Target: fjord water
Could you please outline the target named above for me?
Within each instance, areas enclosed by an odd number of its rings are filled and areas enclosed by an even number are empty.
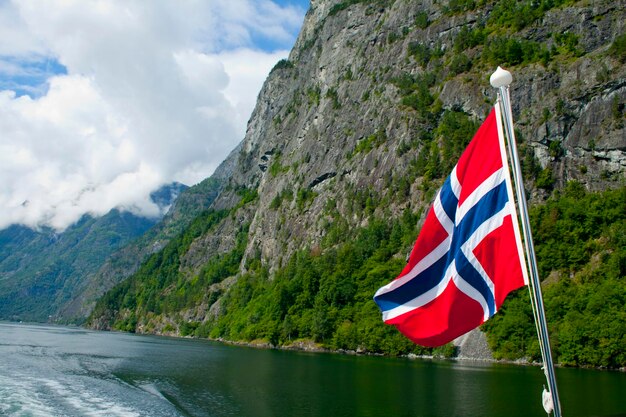
[[[0,323],[0,416],[133,416],[281,416],[519,416],[544,415],[539,399],[543,380],[540,368],[532,367],[464,362],[417,360],[265,350],[224,345],[207,341],[88,331],[72,328]],[[557,374],[565,416],[609,416],[626,415],[626,373],[573,369],[558,369]]]

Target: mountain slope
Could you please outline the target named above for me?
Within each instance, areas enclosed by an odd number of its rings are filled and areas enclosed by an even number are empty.
[[[14,225],[0,232],[0,317],[5,318],[35,321],[58,320],[60,311],[69,303],[78,297],[85,282],[85,277],[90,275],[102,265],[109,255],[144,233],[157,222],[158,218],[147,218],[115,209],[98,219],[85,214],[78,222],[61,233],[46,228],[36,231],[23,226]],[[174,183],[161,188],[153,196],[153,200],[165,212],[186,186]]]
[[[75,322],[82,323],[91,312],[97,298],[121,281],[135,272],[143,261],[151,254],[159,251],[166,245],[168,241],[185,229],[194,218],[208,208],[213,202],[221,186],[222,180],[218,179],[221,173],[229,175],[224,169],[218,169],[214,178],[207,179],[182,191],[173,202],[170,202],[171,207],[160,221],[135,239],[120,247],[101,262],[90,273],[83,277],[75,290],[75,294],[59,311],[59,320],[65,322]]]
[[[233,172],[212,205],[212,211],[144,263],[138,273],[109,292],[99,301],[89,322],[95,327],[170,334],[192,334],[238,340],[260,339],[283,345],[296,338],[310,339],[334,347],[393,353],[416,350],[382,322],[371,298],[375,289],[399,273],[425,211],[436,191],[496,98],[487,78],[498,64],[513,71],[512,98],[527,188],[535,205],[575,181],[588,191],[623,187],[626,168],[624,120],[625,87],[623,6],[614,2],[538,1],[491,1],[407,2],[399,0],[314,0],[290,58],[277,64],[262,89],[245,138],[238,150],[227,161]]]
[[[49,316],[53,316],[61,306],[73,297],[75,289],[79,286],[81,277],[98,267],[109,254],[143,233],[154,224],[156,220],[139,217],[129,213],[114,210],[97,220],[86,215],[77,223],[60,234],[52,230],[44,230],[37,232],[21,226],[13,226],[0,232],[4,255],[0,265],[0,317],[5,318],[35,321],[47,321]]]

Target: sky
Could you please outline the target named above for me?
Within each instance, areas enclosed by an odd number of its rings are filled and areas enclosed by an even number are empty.
[[[266,76],[278,60],[286,58],[300,29],[310,0],[0,0],[0,229],[19,223],[34,228],[49,227],[62,231],[86,214],[100,217],[116,207],[146,216],[159,216],[159,208],[149,200],[150,192],[174,180],[191,186],[208,177],[242,139],[258,93]]]

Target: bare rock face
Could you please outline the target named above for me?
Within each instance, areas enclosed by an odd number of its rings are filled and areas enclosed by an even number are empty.
[[[441,3],[392,1],[352,2],[313,0],[299,37],[288,59],[273,70],[261,91],[243,142],[227,163],[232,169],[231,186],[216,199],[215,208],[231,207],[239,201],[234,190],[241,186],[258,190],[259,199],[255,211],[247,218],[251,223],[247,255],[256,254],[274,270],[298,248],[316,246],[324,235],[324,221],[331,207],[355,227],[365,219],[348,208],[356,191],[369,193],[375,198],[385,198],[399,176],[410,179],[410,196],[384,206],[391,216],[397,215],[406,207],[423,205],[422,178],[408,172],[422,146],[421,138],[437,127],[424,121],[419,112],[402,102],[403,92],[397,80],[403,77],[436,74],[437,80],[428,87],[435,106],[464,112],[476,120],[483,119],[497,95],[487,81],[494,68],[484,62],[485,45],[455,50],[460,34],[482,28],[496,5],[490,3],[482,9],[451,15]],[[623,30],[623,5],[608,0],[548,10],[542,18],[516,33],[509,28],[512,38],[523,40],[553,53],[556,58],[511,66],[514,79],[511,92],[515,118],[520,140],[528,145],[538,162],[538,169],[551,169],[554,187],[561,187],[571,180],[578,180],[591,190],[603,189],[623,183],[626,166],[626,133],[624,129],[624,103],[626,99],[625,66],[607,53],[611,43]],[[469,58],[468,70],[456,73],[450,69],[456,56],[462,53]],[[563,52],[561,33],[571,34],[574,52]],[[419,55],[421,47],[431,56],[428,60]],[[545,197],[546,192],[532,192],[533,198]],[[403,153],[405,144],[411,144],[409,152]],[[531,178],[526,187],[535,190]],[[429,23],[418,25],[418,17]]]
[[[453,342],[457,349],[457,358],[463,360],[480,360],[489,361],[494,359],[490,349],[489,348],[485,334],[479,329],[475,329],[458,338]]]

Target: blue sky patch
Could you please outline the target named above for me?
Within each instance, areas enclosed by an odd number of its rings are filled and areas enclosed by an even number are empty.
[[[17,97],[27,95],[33,98],[38,98],[46,94],[49,86],[47,80],[54,75],[62,75],[67,74],[67,69],[54,58],[40,56],[35,58],[27,59],[8,56],[0,56],[0,90],[10,90],[15,92]]]

